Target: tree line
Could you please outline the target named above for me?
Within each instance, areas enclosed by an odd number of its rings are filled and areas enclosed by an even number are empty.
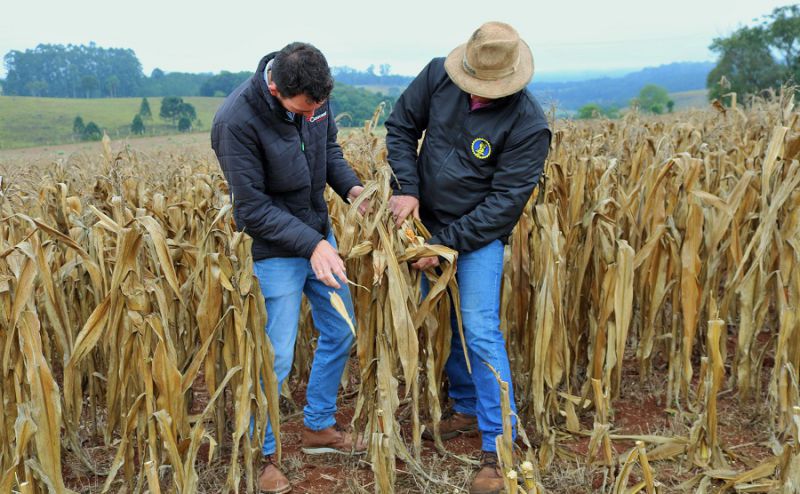
[[[40,44],[36,48],[23,51],[13,50],[4,55],[4,62],[7,69],[7,77],[2,83],[3,93],[7,95],[70,98],[88,98],[150,96],[214,96],[216,80],[226,80],[225,72],[219,77],[209,73],[196,73],[166,72],[158,68],[154,69],[149,77],[144,75],[141,64],[132,49],[104,48],[91,43],[87,45],[76,45]]]
[[[335,80],[345,84],[358,86],[363,85],[400,87],[405,87],[412,81],[414,77],[394,74],[391,74],[391,66],[388,64],[380,64],[376,70],[376,65],[370,65],[364,72],[350,67],[344,66],[333,67],[332,72]]]
[[[10,95],[66,97],[70,98],[107,96],[112,97],[136,96],[143,81],[142,66],[132,50],[119,48],[103,48],[91,43],[87,45],[63,45],[41,44],[35,48],[23,51],[12,50],[4,56],[4,62],[7,69],[7,76],[3,84],[3,92]]]

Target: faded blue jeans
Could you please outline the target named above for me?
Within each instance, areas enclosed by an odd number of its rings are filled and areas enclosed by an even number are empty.
[[[504,246],[500,240],[496,240],[473,252],[459,254],[456,275],[459,288],[463,328],[472,371],[471,375],[468,370],[454,312],[451,316],[452,337],[450,354],[445,366],[449,382],[449,396],[454,402],[454,410],[460,413],[477,416],[479,429],[482,434],[482,451],[496,452],[495,437],[502,434],[502,420],[500,387],[493,372],[487,367],[486,362],[498,372],[502,380],[508,383],[511,409],[516,413],[510,367],[503,334],[500,330],[500,292],[503,269],[503,258]],[[427,283],[423,282],[423,297],[428,291]],[[512,416],[512,424],[516,424],[516,419]],[[514,426],[514,439],[517,434]]]
[[[304,408],[304,425],[313,430],[322,430],[335,424],[336,401],[341,378],[349,357],[354,338],[345,320],[335,311],[330,302],[330,292],[336,291],[344,302],[351,319],[355,324],[353,305],[349,288],[339,279],[341,288],[337,290],[327,286],[316,278],[308,259],[300,258],[270,258],[256,261],[253,266],[265,299],[267,315],[266,333],[273,347],[275,356],[274,369],[280,387],[291,371],[298,328],[302,297],[304,293],[310,302],[314,324],[319,334],[306,393],[307,404]],[[276,439],[268,423],[262,450],[264,455],[274,454],[276,448]],[[336,248],[336,240],[331,233],[326,239]]]

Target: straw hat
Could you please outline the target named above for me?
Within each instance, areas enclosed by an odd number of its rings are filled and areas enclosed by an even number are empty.
[[[499,22],[487,22],[477,29],[466,43],[455,48],[445,59],[445,68],[452,81],[465,92],[478,96],[495,99],[510,95],[523,89],[532,79],[534,68],[531,50],[511,25]]]

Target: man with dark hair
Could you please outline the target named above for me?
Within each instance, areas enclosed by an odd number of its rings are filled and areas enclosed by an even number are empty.
[[[229,94],[215,116],[211,133],[211,142],[231,191],[236,226],[251,236],[255,272],[264,295],[267,313],[266,333],[274,349],[274,369],[280,386],[290,373],[298,327],[302,295],[306,295],[311,305],[313,320],[319,334],[307,390],[307,404],[304,409],[303,451],[308,454],[364,452],[365,446],[362,441],[353,442],[352,437],[337,424],[335,417],[338,388],[354,339],[346,322],[329,303],[329,292],[334,291],[342,298],[351,320],[355,320],[343,261],[338,253],[323,195],[327,183],[345,200],[352,201],[362,193],[363,186],[344,158],[336,139],[338,131],[327,100],[334,84],[326,59],[318,49],[306,43],[293,43],[262,58],[254,76]],[[292,487],[271,457],[276,452],[276,439],[268,423],[262,452],[267,460],[259,478],[259,491],[273,494],[289,492]]]
[[[304,43],[294,42],[276,54],[273,64],[282,68],[278,71],[272,71],[272,80],[279,89],[282,95],[289,98],[304,94],[315,103],[322,103],[328,98],[333,88],[333,80],[324,58],[318,59],[321,53],[312,46]]]
[[[399,226],[409,214],[418,217],[433,234],[428,243],[445,245],[458,251],[457,272],[464,334],[471,366],[470,375],[458,331],[453,331],[451,350],[446,366],[454,413],[441,424],[440,431],[444,439],[479,429],[482,435],[481,468],[470,487],[470,494],[499,493],[503,488],[503,477],[497,465],[496,439],[502,432],[500,389],[492,369],[511,387],[511,372],[499,317],[504,245],[539,180],[549,148],[550,132],[542,108],[526,88],[534,73],[531,51],[511,25],[491,21],[481,26],[466,43],[453,50],[446,58],[433,59],[402,94],[386,124],[388,159],[396,177],[390,207]],[[417,270],[438,266],[437,256],[416,261]],[[425,138],[418,154],[418,142],[425,131]],[[510,405],[515,410],[512,391]]]

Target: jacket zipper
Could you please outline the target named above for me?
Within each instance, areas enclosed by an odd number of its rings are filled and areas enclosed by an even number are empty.
[[[302,119],[299,125],[292,121],[293,125],[297,128],[300,144],[301,151],[306,159],[307,166],[310,171],[310,163],[306,154],[305,153],[305,145],[304,138],[302,132]]]
[[[298,130],[299,134],[301,151],[306,160],[307,167],[308,167],[311,172],[311,169],[310,162],[306,153],[305,147],[305,143],[303,135],[301,130]]]
[[[297,128],[300,141],[300,145],[301,151],[306,161],[306,164],[309,171],[309,178],[310,182],[309,187],[309,201],[311,211],[316,214],[323,226],[323,235],[327,236],[329,232],[329,227],[323,224],[323,218],[319,217],[318,213],[313,206],[313,171],[311,168],[310,162],[306,153],[305,147],[305,143],[302,131],[302,120],[300,124]]]

